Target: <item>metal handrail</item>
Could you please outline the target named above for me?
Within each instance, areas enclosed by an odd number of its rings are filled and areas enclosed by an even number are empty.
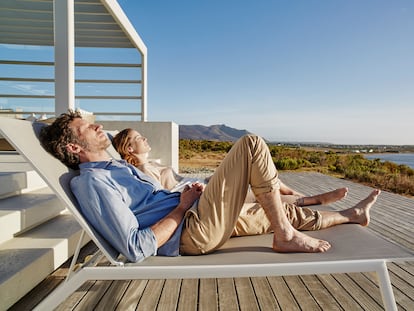
[[[119,67],[121,68],[125,67],[138,68],[142,67],[142,65],[137,63],[91,63],[79,62],[75,62],[75,66],[86,67]],[[36,61],[27,61],[7,60],[0,60],[0,64],[11,65],[27,65],[48,66],[54,66],[55,64],[54,62]]]
[[[140,80],[113,80],[91,79],[75,79],[75,83],[110,83],[135,84],[139,84],[143,82]],[[43,78],[28,78],[8,77],[0,77],[0,81],[5,81],[26,82],[55,82],[55,79]]]
[[[33,114],[42,115],[55,115],[55,111],[24,111],[4,110],[0,110],[0,115],[29,115]],[[143,114],[139,112],[93,112],[93,115],[98,116],[113,116],[111,115],[118,116],[140,116]]]

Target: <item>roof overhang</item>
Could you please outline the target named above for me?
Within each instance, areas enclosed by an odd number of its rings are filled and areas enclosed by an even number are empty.
[[[116,0],[74,0],[75,47],[97,47],[120,48],[137,48],[141,53],[145,53],[147,48],[119,5]],[[65,0],[0,0],[0,44],[11,44],[45,46],[54,46],[54,1],[67,1]]]

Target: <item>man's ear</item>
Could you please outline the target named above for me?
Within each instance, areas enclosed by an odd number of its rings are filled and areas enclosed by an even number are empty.
[[[66,148],[68,152],[73,153],[79,153],[81,151],[81,147],[79,145],[71,143],[70,143],[66,145]]]

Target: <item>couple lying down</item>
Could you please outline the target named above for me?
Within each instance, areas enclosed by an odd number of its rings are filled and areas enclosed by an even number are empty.
[[[171,191],[183,191],[186,186],[196,182],[206,185],[210,177],[203,179],[199,178],[183,177],[178,174],[170,167],[149,160],[149,155],[151,147],[146,137],[134,129],[126,128],[115,135],[112,140],[112,145],[122,158],[146,174],[152,177],[161,183],[162,187]],[[348,188],[341,188],[328,192],[312,196],[306,196],[292,189],[280,181],[280,189],[281,199],[283,203],[295,204],[300,207],[314,205],[326,205],[337,201],[347,196]],[[251,215],[254,213],[261,213],[261,217],[266,215],[249,187],[247,194],[241,213],[241,217],[244,218],[246,214]],[[249,234],[249,230],[242,227],[246,222],[239,219],[236,225],[233,235],[238,236]],[[268,222],[263,222],[262,227],[269,227]],[[308,229],[304,227],[300,229]]]
[[[196,255],[210,253],[222,246],[232,235],[245,235],[273,233],[272,249],[276,252],[324,252],[329,250],[331,246],[329,242],[308,236],[301,230],[318,230],[340,224],[355,223],[365,226],[369,224],[371,208],[380,194],[380,190],[374,190],[363,200],[351,208],[341,211],[317,211],[297,206],[310,204],[327,203],[340,199],[346,195],[347,189],[343,188],[316,197],[319,202],[311,203],[305,197],[294,204],[282,201],[282,194],[296,196],[296,192],[286,193],[288,187],[281,183],[267,146],[263,139],[254,135],[246,135],[237,141],[206,184],[195,182],[180,192],[168,191],[160,182],[124,160],[112,160],[105,150],[111,143],[100,125],[87,123],[78,112],[70,111],[61,115],[50,125],[43,128],[40,138],[43,147],[70,168],[80,170],[80,175],[72,179],[71,188],[78,201],[82,213],[91,224],[111,245],[132,262],[140,261],[150,256],[159,255],[171,256],[182,255]],[[251,202],[260,208],[243,210],[249,190],[256,198]],[[137,136],[138,141],[144,139]]]

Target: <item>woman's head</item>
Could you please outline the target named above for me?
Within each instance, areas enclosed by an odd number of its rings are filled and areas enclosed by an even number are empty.
[[[146,159],[151,148],[148,143],[147,139],[138,132],[130,128],[128,128],[121,131],[113,137],[112,143],[114,147],[123,159],[132,164],[136,166],[141,165],[144,159]]]

